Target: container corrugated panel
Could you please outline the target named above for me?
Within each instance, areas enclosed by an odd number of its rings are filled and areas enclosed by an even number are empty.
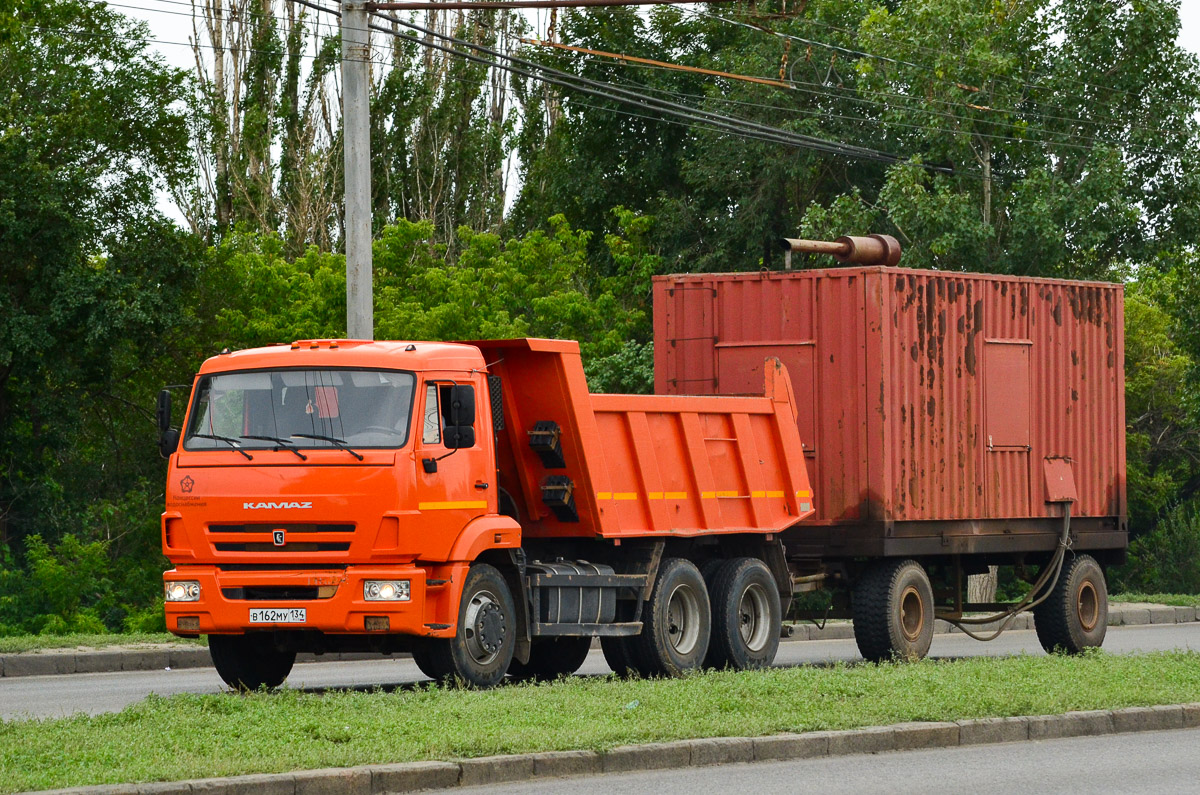
[[[759,367],[754,397],[689,397],[589,394],[577,342],[525,339],[477,342],[490,364],[488,372],[500,378],[505,422],[496,437],[500,485],[518,501],[523,533],[531,537],[587,537],[624,538],[754,532],[764,534],[782,531],[813,513],[811,488],[794,418],[795,395],[784,366]],[[557,426],[562,458],[549,463],[530,445],[530,430],[540,423]],[[560,517],[545,500],[547,478],[568,479],[575,516]]]
[[[824,523],[1032,518],[1059,516],[1061,507],[1047,503],[1045,461],[1069,458],[1079,496],[1071,508],[1075,516],[1124,517],[1125,511],[1123,296],[1121,285],[872,267],[779,273],[717,274],[658,277],[655,282],[655,391],[667,394],[740,394],[760,379],[763,356],[779,356],[791,373],[798,403],[798,425],[815,491],[817,521]]]

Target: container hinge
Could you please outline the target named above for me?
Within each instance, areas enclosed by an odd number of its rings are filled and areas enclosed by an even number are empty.
[[[555,421],[539,421],[535,423],[534,429],[528,432],[530,446],[539,456],[544,466],[549,469],[560,469],[565,468],[566,464],[563,456],[561,442],[561,428]]]
[[[543,503],[551,509],[558,520],[564,522],[578,522],[579,518],[573,493],[574,485],[570,478],[566,476],[549,476],[543,480],[541,487]]]

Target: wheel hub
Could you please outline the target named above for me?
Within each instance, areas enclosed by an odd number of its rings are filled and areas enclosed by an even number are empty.
[[[507,629],[505,616],[495,596],[487,591],[481,591],[471,599],[465,616],[464,635],[468,652],[477,663],[486,664],[492,662],[498,655],[505,642]]]
[[[1094,585],[1088,581],[1084,581],[1080,586],[1077,598],[1077,614],[1082,628],[1087,632],[1091,632],[1097,625],[1099,618],[1099,598]]]
[[[906,640],[914,643],[921,636],[925,621],[923,598],[915,586],[908,586],[902,593],[900,599],[900,618],[901,630]]]
[[[739,632],[743,642],[749,650],[756,652],[764,649],[769,641],[770,627],[770,612],[768,598],[763,587],[757,583],[751,583],[743,593],[739,602]]]
[[[688,585],[679,585],[671,592],[667,607],[667,639],[676,652],[682,655],[686,655],[692,652],[697,643],[700,631],[700,609],[696,595]]]

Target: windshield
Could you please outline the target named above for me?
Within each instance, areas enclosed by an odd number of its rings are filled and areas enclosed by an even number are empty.
[[[354,447],[398,448],[407,442],[415,380],[411,373],[390,371],[325,369],[240,372],[205,376],[200,381],[184,447],[188,450],[231,449],[271,449],[281,445],[320,449],[338,447],[332,440]]]

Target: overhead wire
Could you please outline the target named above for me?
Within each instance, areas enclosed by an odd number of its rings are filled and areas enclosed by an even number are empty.
[[[833,154],[895,164],[910,162],[894,154],[806,135],[736,117],[731,117],[630,91],[601,81],[595,81],[533,62],[387,15],[374,13],[375,17],[498,59],[494,60],[372,24],[367,27],[389,35],[407,38],[423,46],[429,47],[482,64],[495,67],[567,89],[582,92],[602,99],[634,105],[644,109],[703,124],[723,131],[771,142]],[[306,0],[295,1],[331,13],[337,12]],[[929,170],[949,172],[948,168],[923,164],[912,164]]]
[[[721,15],[690,8],[682,8],[678,10],[694,15],[757,31],[766,35],[786,39],[843,53],[909,67],[936,74],[934,67],[900,60],[782,32],[775,29],[726,18]],[[1147,128],[1110,117],[1106,120],[1091,119],[1080,116],[1065,116],[1043,113],[1027,109],[1016,109],[989,105],[973,107],[976,110],[1026,116],[1033,118],[1121,130],[1137,129],[1144,131],[1153,131]],[[968,85],[962,82],[935,77],[935,81],[947,86],[979,93],[988,93],[983,89]],[[912,99],[912,95],[881,91],[856,86],[852,91],[882,96]],[[945,99],[929,98],[923,101],[955,107],[972,107],[971,103]],[[1063,106],[1031,99],[1037,105],[1067,112]],[[984,119],[976,119],[986,123],[1004,124],[1004,122],[989,122]],[[802,22],[811,21],[801,17]],[[828,88],[841,88],[835,85]],[[1007,79],[1000,75],[1001,80]]]

